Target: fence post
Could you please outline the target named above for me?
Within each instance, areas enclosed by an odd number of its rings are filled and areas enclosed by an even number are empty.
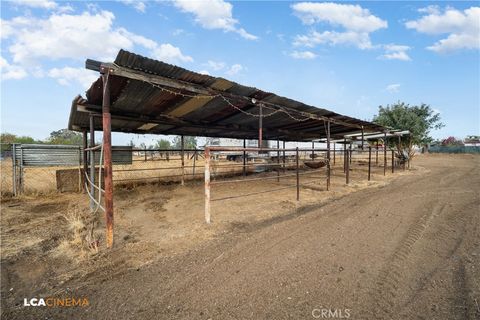
[[[184,135],[181,135],[181,162],[182,172],[181,185],[183,186],[185,181],[184,180],[185,171],[184,168],[185,163],[184,162]]]
[[[391,162],[392,166],[391,171],[392,169],[392,173],[394,173],[394,150],[391,151],[392,158]]]
[[[330,121],[328,121],[327,124],[327,166],[327,191],[331,190],[330,189],[331,171],[331,165],[330,161],[331,157],[330,150]]]
[[[283,141],[283,172],[285,175],[286,171],[286,164],[285,149],[285,141]]]
[[[387,155],[386,142],[387,144],[386,140],[387,134],[385,131],[384,136],[383,146],[384,150],[384,176],[386,175],[387,159]]]
[[[102,117],[104,156],[104,171],[105,191],[104,196],[105,208],[106,230],[106,238],[107,248],[111,248],[113,245],[113,229],[114,225],[113,198],[112,156],[111,139],[111,125],[110,102],[110,83],[109,70],[104,69],[102,74],[103,82]]]
[[[299,179],[299,150],[297,146],[296,148],[296,191],[297,195],[296,196],[296,200],[299,201],[300,196]]]
[[[348,150],[345,150],[345,157],[346,169],[345,167],[346,173],[346,183],[348,186],[349,182],[349,174],[350,168],[349,163],[350,165],[350,158],[349,160],[350,154]]]
[[[379,141],[377,138],[376,145],[376,166],[378,166],[378,151],[379,145]]]
[[[86,188],[86,184],[84,183],[82,184],[82,180],[82,179],[86,180],[84,176],[86,175],[88,170],[87,153],[89,151],[85,150],[89,147],[87,147],[88,140],[87,135],[87,131],[85,130],[83,130],[83,151],[82,155],[83,165],[83,170],[84,172],[83,177],[81,174],[80,180],[80,184],[85,188]],[[84,194],[86,191],[87,190],[84,190]]]
[[[197,152],[196,148],[194,149],[193,162],[193,167],[192,176],[195,181],[195,168],[196,164]]]
[[[92,197],[95,197],[95,190],[94,186],[95,182],[95,154],[94,150],[91,149],[89,153],[90,157],[90,193]],[[90,119],[89,117],[90,125],[90,146],[88,147],[93,148],[95,145],[95,134],[94,119],[93,114],[90,114]],[[90,198],[90,207],[92,211],[94,210],[95,206],[94,200]],[[99,172],[101,169],[101,165],[99,162]],[[101,181],[99,185],[101,186]]]
[[[336,144],[337,143],[333,142],[333,162],[334,166],[336,162]]]
[[[205,220],[208,225],[211,221],[210,208],[210,151],[209,147],[205,147],[205,172],[204,176],[205,182]]]
[[[343,157],[344,162],[343,169],[344,173],[346,173],[346,165],[347,157],[346,153],[347,153],[346,143],[346,139],[344,139],[343,150]]]
[[[280,170],[279,166],[280,162],[280,142],[278,138],[277,141],[277,182],[281,181],[280,180],[279,175],[280,177]]]
[[[19,187],[20,192],[18,193],[23,194],[24,192],[24,184],[23,167],[23,147],[24,146],[20,145],[20,161],[19,184],[20,189]]]
[[[368,165],[368,181],[372,180],[371,179],[371,146],[368,147],[369,152]]]
[[[246,175],[246,150],[245,152],[246,144],[246,139],[243,139],[243,149],[244,147],[243,154],[243,171],[242,173],[245,178]]]
[[[12,185],[13,189],[13,193],[15,197],[17,194],[17,184],[16,165],[16,143],[12,144],[12,173],[13,183]]]

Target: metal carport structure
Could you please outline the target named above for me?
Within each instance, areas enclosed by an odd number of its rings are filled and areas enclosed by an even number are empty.
[[[86,147],[88,130],[91,140],[96,130],[103,131],[105,193],[105,210],[107,226],[107,246],[111,247],[113,243],[113,198],[111,132],[218,137],[245,139],[258,139],[261,147],[262,140],[307,141],[326,139],[328,148],[328,159],[330,159],[330,138],[341,139],[347,134],[363,134],[369,132],[384,132],[389,129],[376,124],[346,116],[254,88],[246,86],[221,78],[200,74],[175,66],[121,50],[112,64],[91,60],[86,60],[86,68],[100,72],[100,76],[86,92],[86,98],[77,95],[72,102],[68,128],[84,133],[84,147]]]

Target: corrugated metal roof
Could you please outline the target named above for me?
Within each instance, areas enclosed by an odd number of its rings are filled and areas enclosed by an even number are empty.
[[[254,88],[241,85],[225,79],[197,73],[175,66],[121,50],[113,64],[102,64],[113,68],[110,77],[112,131],[136,133],[163,134],[179,134],[200,136],[255,139],[258,134],[258,124],[259,104],[263,104],[263,114],[268,115],[278,109],[285,110],[263,118],[264,139],[277,139],[295,141],[318,139],[326,137],[325,122],[317,119],[326,117],[332,120],[331,129],[332,136],[340,136],[344,134],[361,131],[362,125],[366,133],[386,130],[382,126],[350,117],[344,116],[328,110],[314,107],[303,103]],[[102,98],[102,81],[101,77],[92,84],[86,94],[86,100],[78,96],[73,100],[69,123],[69,128],[75,130],[89,129],[88,113],[79,111],[78,105],[84,106],[83,110],[101,112]],[[174,88],[154,83],[147,79],[161,79],[205,91],[215,98],[198,98],[198,93],[184,89]],[[146,123],[157,123],[157,125],[146,131],[139,128]],[[95,123],[96,130],[102,130],[100,118]],[[305,114],[313,115],[318,118],[305,120]],[[88,60],[86,65],[91,65],[92,61]],[[117,70],[124,71],[120,76]],[[226,98],[234,107],[223,98],[219,94]]]

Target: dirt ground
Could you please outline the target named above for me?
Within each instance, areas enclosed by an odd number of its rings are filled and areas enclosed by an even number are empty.
[[[324,174],[316,179],[303,177],[299,204],[295,198],[295,189],[289,188],[275,192],[212,202],[212,225],[205,225],[203,218],[203,183],[190,181],[186,186],[161,184],[119,188],[115,193],[115,249],[104,250],[102,219],[94,231],[100,247],[96,250],[84,246],[77,239],[77,232],[84,229],[79,221],[87,206],[85,194],[69,194],[1,199],[1,293],[2,319],[320,319],[325,311],[354,319],[480,319],[480,157],[472,155],[430,155],[416,157],[411,170],[397,172],[383,177],[383,168],[374,168],[372,181],[366,182],[366,168],[356,165],[352,173],[352,183],[346,187],[342,168],[335,166],[331,191],[326,192]],[[237,194],[253,193],[293,185],[293,177],[278,181],[274,179],[212,186],[212,198],[217,199]],[[87,297],[90,305],[82,307],[24,307],[22,299],[37,297]]]

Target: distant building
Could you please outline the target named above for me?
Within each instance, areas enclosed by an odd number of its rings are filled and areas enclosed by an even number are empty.
[[[480,136],[476,136],[470,135],[472,136],[467,136],[464,140],[464,145],[467,146],[480,146]]]

